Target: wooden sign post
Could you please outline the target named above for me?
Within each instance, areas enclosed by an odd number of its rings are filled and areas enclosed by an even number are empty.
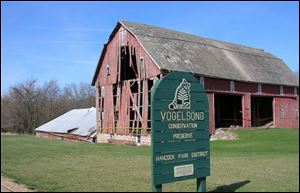
[[[183,72],[171,72],[162,79],[156,82],[152,89],[151,96],[151,143],[152,191],[162,191],[162,184],[183,180],[197,178],[196,186],[197,191],[204,192],[206,189],[206,176],[210,176],[210,156],[209,133],[209,121],[208,102],[206,93],[199,81],[192,74]]]

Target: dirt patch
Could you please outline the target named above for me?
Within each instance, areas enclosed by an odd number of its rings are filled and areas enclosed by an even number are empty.
[[[26,187],[25,185],[19,184],[13,181],[13,180],[3,176],[1,176],[1,192],[34,192],[34,190],[32,190]]]
[[[233,140],[237,139],[237,135],[230,130],[233,130],[233,128],[219,128],[217,129],[216,129],[214,133],[211,137],[210,139],[211,141],[218,140]]]

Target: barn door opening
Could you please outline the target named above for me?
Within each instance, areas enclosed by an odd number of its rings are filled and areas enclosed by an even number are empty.
[[[215,124],[216,128],[224,127],[237,126],[242,126],[242,96],[236,95],[215,94],[214,97],[215,97],[214,102],[215,100]]]
[[[273,101],[273,97],[266,97],[256,96],[252,96],[251,99],[251,126],[255,127],[265,125],[269,123],[271,124],[273,120],[273,104],[272,106]]]
[[[121,77],[120,76],[121,80],[130,80],[135,79],[138,77],[136,55],[135,48],[131,47],[133,46],[125,45],[127,46],[121,46],[120,50],[121,56],[121,73],[120,71]]]

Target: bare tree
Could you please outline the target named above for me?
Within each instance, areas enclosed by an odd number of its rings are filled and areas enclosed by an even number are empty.
[[[72,109],[79,108],[88,108],[94,106],[95,97],[94,96],[94,88],[87,83],[71,84],[66,85],[65,87],[61,89],[57,81],[53,80],[44,83],[43,86],[39,86],[36,79],[32,79],[16,85],[10,88],[7,95],[1,96],[1,131],[9,131],[21,133],[28,133],[32,134],[35,128]]]
[[[45,84],[44,85],[42,89],[46,96],[46,100],[47,104],[43,107],[45,108],[43,109],[46,115],[46,120],[47,122],[49,118],[50,119],[54,118],[59,110],[60,107],[58,103],[57,102],[59,99],[61,95],[61,90],[57,81],[56,80],[52,80],[48,82],[43,83]]]
[[[12,98],[12,102],[14,106],[13,109],[14,114],[14,118],[19,128],[18,132],[27,133],[32,133],[34,128],[38,125],[40,121],[39,118],[41,117],[41,113],[40,109],[45,103],[44,94],[37,85],[37,80],[33,79],[26,81],[26,82],[13,87],[10,91],[10,97]]]

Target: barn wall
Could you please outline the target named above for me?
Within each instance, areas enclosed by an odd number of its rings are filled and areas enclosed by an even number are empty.
[[[131,134],[136,131],[131,129],[138,128],[145,128],[144,133],[148,126],[148,103],[150,86],[148,86],[148,80],[154,78],[161,73],[156,65],[149,56],[135,37],[123,27],[119,26],[114,32],[109,41],[104,52],[103,58],[100,62],[100,69],[98,73],[96,81],[97,90],[101,90],[102,86],[104,104],[103,111],[102,124],[99,123],[100,112],[99,91],[96,95],[97,119],[97,128],[100,133],[115,133],[123,135]],[[122,69],[121,64],[121,46],[129,46],[129,54],[132,55],[135,53],[137,75],[137,79],[125,80],[121,80],[120,70]],[[136,112],[137,121],[130,121],[130,115],[135,107],[142,109],[141,112]],[[133,91],[132,86],[133,84],[137,84],[138,91]],[[133,63],[131,56],[130,58],[130,64]],[[113,90],[117,90],[116,94]]]
[[[251,126],[251,97],[250,93],[247,93],[243,95],[242,102],[243,123],[243,127],[246,128],[252,127]]]
[[[117,75],[118,53],[118,43],[116,38],[113,38],[107,46],[106,52],[105,53],[104,58],[101,64],[99,64],[97,65],[101,65],[96,81],[96,85],[98,83],[99,86],[106,85],[110,85],[116,83],[117,79]],[[109,76],[107,76],[107,67],[109,67]]]
[[[274,97],[274,104],[276,104],[273,109],[274,113],[273,112],[274,126],[276,127],[299,128],[298,121],[294,119],[299,105],[299,100],[297,102],[294,90],[295,87],[287,86],[283,86],[284,90],[282,95],[280,95],[280,86],[278,85],[262,84],[262,92],[258,93],[258,83],[250,83],[234,81],[235,92],[230,92],[230,80],[221,79],[217,79],[205,77],[205,88],[208,95],[209,102],[210,120],[210,132],[213,133],[215,129],[214,108],[214,101],[212,96],[217,93],[220,94],[228,94],[241,95],[243,96],[242,101],[243,125],[244,128],[248,128],[251,127],[251,96],[262,96]],[[286,119],[280,119],[279,113],[280,107],[284,108]],[[297,87],[297,93],[299,88]]]
[[[280,95],[280,86],[278,85],[264,84],[262,82],[262,92],[258,94],[258,83],[251,83],[236,81],[234,79],[234,87],[235,93],[243,94],[244,93],[248,93],[262,95],[266,94],[267,95]],[[205,90],[211,92],[230,92],[230,80],[214,78],[205,77]],[[294,97],[294,89],[295,87],[287,86],[283,86],[283,94],[286,95],[293,95]],[[296,87],[297,94],[299,89],[300,88]]]
[[[289,95],[294,95],[294,87],[284,87],[284,94]]]
[[[258,89],[258,85],[254,83],[249,83],[239,82],[235,81],[235,91],[238,92],[254,93],[257,93]]]
[[[214,110],[215,112],[214,105],[214,93],[207,93],[209,106],[209,133],[212,134],[214,133],[215,127],[215,114]]]
[[[299,96],[295,98],[292,98],[275,97],[273,101],[273,111],[274,125],[275,127],[284,128],[299,128]]]
[[[96,108],[98,108],[99,108],[99,101],[100,103],[99,98],[99,89],[100,89],[98,85],[96,85],[95,94],[96,98],[95,96],[95,100]],[[98,110],[98,109],[96,111],[96,128],[99,128],[100,127],[99,123],[100,125],[99,121],[100,117],[99,113],[100,114]]]
[[[212,91],[230,91],[230,82],[229,80],[215,79],[209,78],[205,78],[205,90]]]
[[[271,85],[264,85],[263,83],[262,88],[262,92],[265,93],[269,94],[278,95],[280,94],[280,88],[279,86]]]

